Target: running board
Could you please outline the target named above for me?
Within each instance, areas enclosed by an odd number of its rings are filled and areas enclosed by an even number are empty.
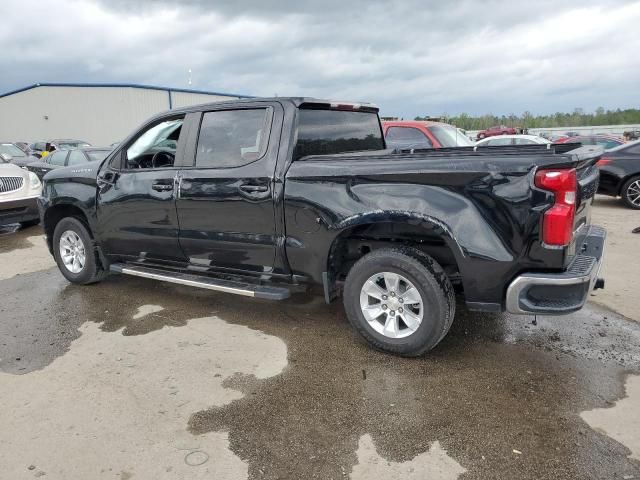
[[[290,297],[290,293],[289,289],[281,287],[264,286],[226,280],[204,277],[187,273],[173,272],[153,268],[138,266],[132,266],[120,263],[110,265],[110,271],[112,272],[130,275],[183,285],[229,293],[251,297],[272,300],[282,300]]]

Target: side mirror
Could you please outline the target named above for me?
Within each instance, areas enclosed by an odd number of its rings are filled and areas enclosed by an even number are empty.
[[[0,153],[0,159],[5,162],[8,163],[12,161],[13,159],[13,158],[10,154],[4,153]]]

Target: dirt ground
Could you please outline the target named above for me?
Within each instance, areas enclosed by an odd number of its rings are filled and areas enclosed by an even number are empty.
[[[593,293],[592,301],[605,306],[633,320],[640,321],[640,233],[632,233],[633,229],[640,227],[640,210],[632,210],[624,207],[620,199],[598,195],[595,201],[592,216],[592,223],[605,227],[608,232],[606,243],[605,260],[601,271],[606,280],[606,288]]]
[[[640,220],[640,212],[629,211],[613,200],[597,198],[593,221],[609,229],[605,269],[607,289],[596,292],[582,311],[563,317],[533,317],[470,313],[460,301],[451,333],[435,350],[421,358],[406,359],[375,352],[350,330],[340,303],[325,305],[323,300],[299,294],[284,302],[269,302],[116,275],[94,286],[71,285],[61,276],[46,249],[40,228],[0,228],[0,479],[150,479],[378,479],[382,480],[527,479],[640,479],[640,329],[637,294],[632,287],[639,278],[632,229]]]

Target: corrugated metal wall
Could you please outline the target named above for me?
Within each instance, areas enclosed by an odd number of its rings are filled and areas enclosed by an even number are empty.
[[[236,98],[236,97],[223,96],[219,95],[204,94],[185,92],[181,92],[171,91],[173,109],[174,108],[179,108],[187,106],[205,103],[230,100]]]
[[[152,115],[169,109],[169,91],[133,87],[67,86],[40,86],[0,98],[0,141],[24,141],[31,142],[56,138],[71,138],[85,140],[94,145],[107,145],[121,140]],[[173,108],[202,103],[232,99],[237,97],[181,92],[171,92]]]

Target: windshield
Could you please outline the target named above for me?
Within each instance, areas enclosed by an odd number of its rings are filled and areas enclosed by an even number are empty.
[[[91,161],[101,161],[105,159],[107,155],[112,151],[110,150],[95,150],[93,151],[86,151],[86,153]]]
[[[435,125],[427,127],[438,140],[442,147],[453,147],[472,146],[475,144],[455,127],[448,125]]]
[[[23,151],[16,146],[12,144],[0,144],[0,153],[4,153],[9,155],[15,158],[18,157],[25,157],[26,155]]]

